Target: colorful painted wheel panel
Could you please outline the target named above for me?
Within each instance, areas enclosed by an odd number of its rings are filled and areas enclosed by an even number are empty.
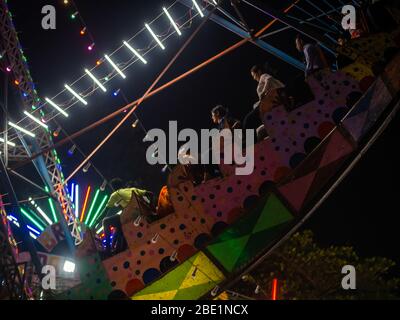
[[[214,224],[215,224],[217,220],[215,217],[205,214],[203,204],[201,200],[196,193],[196,189],[191,182],[185,182],[180,184],[177,188],[172,188],[170,193],[172,202],[176,211],[184,219],[190,221],[185,223],[190,223],[194,225],[203,232],[210,233]]]
[[[211,239],[211,235],[207,231],[206,227],[202,225],[202,219],[196,215],[194,223],[189,215],[183,223],[183,218],[173,214],[151,225],[146,228],[143,224],[138,226],[132,224],[124,225],[124,233],[129,242],[130,249],[104,261],[103,262],[113,288],[125,291],[128,295],[132,295],[136,292],[140,290],[146,285],[158,279],[165,273],[178,264],[183,262],[192,256]]]
[[[219,236],[205,249],[210,254],[229,272],[235,272],[247,265],[270,245],[273,241],[277,239],[287,227],[289,222],[293,219],[292,215],[275,194],[269,194],[255,209],[245,215]]]
[[[358,62],[367,66],[368,67],[372,68],[375,63],[383,59],[385,51],[390,47],[395,47],[396,45],[393,40],[392,35],[385,33],[376,34],[351,40],[344,46],[337,48],[338,53],[345,55]]]
[[[146,285],[160,277],[171,268],[179,263],[178,259],[171,261],[170,257],[176,250],[170,243],[159,237],[157,243],[150,242],[137,247],[134,251],[128,250],[121,253],[109,259],[102,261],[108,275],[109,280],[113,290],[121,290],[131,295],[140,290]]]
[[[359,82],[366,78],[374,78],[374,75],[371,69],[363,64],[356,62],[354,63],[349,65],[341,69],[340,71],[346,74],[359,81]]]
[[[350,113],[343,122],[343,126],[352,136],[355,141],[359,142],[376,122],[384,110],[390,103],[392,100],[392,96],[389,91],[389,90],[381,78],[378,78],[377,80],[354,107]]]
[[[357,92],[361,92],[359,83],[356,79],[349,75],[341,71],[332,72],[329,70],[323,70],[318,74],[308,77],[307,82],[314,94],[316,102],[322,99],[329,99],[335,102],[338,107],[342,107],[346,106],[347,101],[348,97],[351,93]]]
[[[334,119],[338,113],[337,118],[341,119],[347,109],[337,107],[334,101],[327,99],[321,99],[309,103],[295,110],[288,114],[283,106],[274,109],[264,118],[264,122],[274,147],[274,151],[279,153],[284,160],[285,165],[295,169],[317,145],[334,129],[335,125]]]
[[[253,154],[257,155],[254,160],[254,171],[249,175],[247,175],[248,179],[254,181],[252,182],[256,184],[263,183],[268,179],[268,181],[275,182],[279,181],[290,169],[284,165],[283,161],[280,156],[280,154],[275,151],[270,139],[266,139],[260,142],[259,142],[253,146],[254,150],[246,150],[246,154]],[[242,167],[235,164],[231,165],[227,165],[221,164],[220,167],[225,177],[236,175],[236,169]]]
[[[211,290],[225,279],[223,274],[207,257],[204,253],[200,252],[158,280],[136,294],[131,298],[134,300],[191,300],[198,299]]]
[[[327,183],[338,171],[345,160],[349,157],[353,150],[352,146],[343,136],[338,130],[335,130],[295,171],[293,176],[288,182],[284,183],[279,187],[279,191],[283,197],[287,200],[296,212],[301,212],[316,196]]]

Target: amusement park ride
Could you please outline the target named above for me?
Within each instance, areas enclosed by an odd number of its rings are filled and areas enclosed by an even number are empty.
[[[60,299],[108,299],[112,293],[121,292],[131,299],[212,299],[232,294],[229,287],[254,268],[281,243],[297,230],[340,183],[385,129],[400,107],[399,95],[400,83],[400,29],[383,32],[372,32],[339,45],[331,34],[343,33],[340,22],[326,18],[341,11],[343,1],[323,1],[324,5],[310,0],[303,0],[314,8],[309,12],[301,6],[303,1],[297,0],[283,12],[278,12],[264,2],[253,0],[231,1],[236,17],[224,9],[225,1],[201,1],[179,0],[180,5],[187,6],[205,21],[211,20],[242,38],[239,42],[163,86],[156,89],[152,88],[140,99],[127,105],[116,113],[135,109],[146,99],[247,43],[251,43],[300,70],[304,70],[303,63],[267,42],[267,36],[292,29],[316,41],[327,53],[346,57],[348,62],[333,70],[323,70],[307,79],[312,98],[290,107],[284,103],[277,103],[279,92],[275,92],[261,102],[261,116],[270,137],[255,144],[255,170],[250,176],[235,176],[235,165],[219,165],[223,176],[195,185],[186,179],[183,165],[176,166],[169,175],[167,186],[175,212],[152,223],[146,218],[149,214],[135,197],[120,215],[123,233],[127,243],[127,249],[108,257],[103,256],[97,230],[85,225],[76,215],[57,154],[52,132],[49,127],[39,126],[29,116],[18,122],[19,127],[35,134],[33,138],[17,128],[11,136],[8,118],[1,139],[2,153],[0,170],[1,182],[6,194],[0,196],[0,274],[11,299],[39,298],[36,292],[44,255],[36,251],[24,213],[8,175],[18,175],[11,164],[32,162],[47,188],[41,188],[24,177],[18,176],[40,190],[56,204],[57,225],[48,227],[37,240],[47,251],[48,257],[59,240],[66,241],[73,256],[73,262],[65,260],[64,266],[68,263],[76,266],[72,285],[55,296]],[[34,87],[6,1],[0,0],[1,53],[6,62],[2,67],[13,66],[5,73],[5,80],[18,79],[23,108],[53,122],[53,112],[46,113],[45,108],[37,108],[44,103]],[[240,6],[247,6],[265,17],[267,24],[259,31],[251,30]],[[29,255],[21,253],[14,239],[11,227],[10,212],[17,216]],[[99,88],[106,88],[89,71],[90,77]],[[295,10],[308,14],[306,19],[295,18]],[[107,55],[106,60],[115,68],[116,74],[124,75]],[[270,34],[265,33],[274,25],[284,25]],[[392,17],[399,24],[398,11],[392,10]],[[191,41],[196,33],[184,44],[182,51]],[[138,209],[140,218],[131,218]],[[7,115],[7,103],[1,104]],[[180,31],[171,19],[176,32]]]

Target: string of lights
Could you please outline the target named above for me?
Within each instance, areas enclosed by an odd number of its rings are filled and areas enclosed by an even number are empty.
[[[134,63],[138,61],[138,59],[130,58],[131,59],[126,62],[124,62],[118,65],[125,65],[124,70],[131,66]],[[190,19],[188,20],[182,25],[182,29],[191,27],[192,22],[193,20],[196,16],[191,17],[193,16],[190,15]],[[70,98],[67,102],[62,104],[58,104],[57,107],[63,106],[64,104],[71,103],[67,108],[68,109],[75,105],[78,101],[74,102],[74,98]],[[112,80],[113,77],[117,76],[116,72],[113,76],[113,72],[111,72],[104,77],[99,80],[104,80],[108,81]],[[145,55],[150,52],[154,50],[157,46],[158,45],[151,46],[152,43],[150,43],[148,51],[143,55]],[[90,90],[90,94],[96,91],[97,89],[93,83],[92,85],[92,89]],[[58,115],[55,113],[53,113],[51,118],[49,118],[46,122],[50,121],[51,120]],[[170,33],[165,39],[166,41],[171,35],[172,37],[173,33]],[[58,130],[57,130],[52,133],[56,135],[58,135]],[[91,71],[87,70],[90,75],[92,75]],[[53,98],[54,99],[55,98],[62,93],[62,92]],[[76,81],[76,82],[83,78],[83,75],[81,78]],[[97,78],[96,81],[100,83],[100,82]],[[98,66],[102,63],[97,63]],[[37,127],[33,128],[37,130]],[[9,139],[12,140],[12,138]]]
[[[92,51],[94,49],[95,45],[95,40],[79,9],[73,0],[64,0],[63,2],[65,6],[72,9],[72,13],[69,15],[72,21],[73,20],[77,20],[80,22],[79,35],[82,37],[87,37],[89,41],[89,45],[88,43],[87,48],[88,51]]]
[[[129,44],[132,43],[132,40],[147,29],[153,39],[147,47],[142,49],[135,49],[140,55],[133,54],[128,61],[122,62],[116,62],[112,60],[112,57],[123,48],[132,51],[124,42],[121,46],[105,57],[97,61],[96,66],[89,70],[85,69],[85,74],[69,85],[65,86],[65,89],[50,99],[46,97],[44,103],[38,107],[34,106],[30,117],[27,116],[16,123],[11,122],[10,126],[17,130],[16,124],[21,129],[20,124],[29,117],[34,128],[25,129],[24,135],[28,131],[31,133],[39,127],[38,122],[47,123],[56,117],[61,114],[65,117],[69,117],[67,111],[77,103],[82,103],[89,96],[99,89],[105,89],[105,85],[115,77],[125,75],[124,73],[130,66],[139,61],[143,62],[144,57],[151,52],[161,44],[165,43],[173,34],[178,34],[175,27],[182,29],[191,27],[193,19],[201,15],[202,10],[195,0],[193,0],[194,6],[189,12],[176,20],[175,26],[170,23],[169,27],[162,35],[156,35],[151,27],[159,18],[165,15],[171,23],[170,17],[166,15],[166,12],[170,12],[177,2],[176,0],[169,8],[163,8],[163,12],[149,23],[132,37],[125,42]],[[79,81],[87,77],[91,78],[91,86],[78,93],[73,89]],[[106,61],[113,70],[104,76],[96,78],[95,73],[96,69],[103,65]],[[46,115],[46,120],[42,117],[36,117],[32,114],[37,110],[41,109],[45,106],[50,106],[53,110]],[[68,92],[70,95],[69,100],[57,104],[54,100],[62,94]],[[14,144],[13,140],[18,136],[10,134],[9,141]],[[189,19],[182,23],[179,22],[189,15]],[[195,7],[197,13],[193,15],[191,12]],[[36,118],[33,121],[32,117]],[[70,91],[67,86],[71,89]]]

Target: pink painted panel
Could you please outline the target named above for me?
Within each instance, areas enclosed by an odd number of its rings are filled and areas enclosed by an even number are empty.
[[[311,76],[307,81],[309,84],[315,96],[317,101],[321,99],[330,99],[334,101],[338,107],[342,107],[346,106],[346,101],[349,94],[353,92],[361,92],[359,81],[344,72],[338,71],[336,72],[324,72],[320,81],[315,77]]]
[[[322,98],[311,102],[295,110],[288,114],[283,106],[274,109],[269,113],[265,115],[264,122],[271,139],[275,152],[278,152],[284,161],[284,164],[293,168],[297,166],[306,156],[314,148],[318,145],[321,141],[335,126],[333,119],[338,108],[335,102],[328,98]]]

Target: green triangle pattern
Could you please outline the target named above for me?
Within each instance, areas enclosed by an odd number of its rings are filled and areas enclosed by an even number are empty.
[[[220,264],[229,272],[233,271],[247,263],[261,252],[274,240],[283,232],[288,222],[294,219],[292,215],[275,194],[270,194],[251,212],[247,214],[224,232],[213,243],[208,246],[206,250],[217,259]]]
[[[286,228],[288,223],[283,223],[273,227],[267,230],[262,231],[255,234],[251,236],[247,244],[246,248],[242,251],[242,255],[237,259],[236,264],[233,269],[236,270],[243,267],[260,254],[275,240],[279,237]]]
[[[237,261],[242,254],[244,249],[245,248],[250,237],[250,234],[242,237],[236,238],[232,238],[229,240],[223,242],[219,242],[211,245],[207,247],[207,250],[224,266],[227,271],[232,271]]]
[[[286,222],[292,219],[293,217],[288,210],[277,197],[274,193],[269,198],[253,230],[252,234],[266,230],[278,225]]]

